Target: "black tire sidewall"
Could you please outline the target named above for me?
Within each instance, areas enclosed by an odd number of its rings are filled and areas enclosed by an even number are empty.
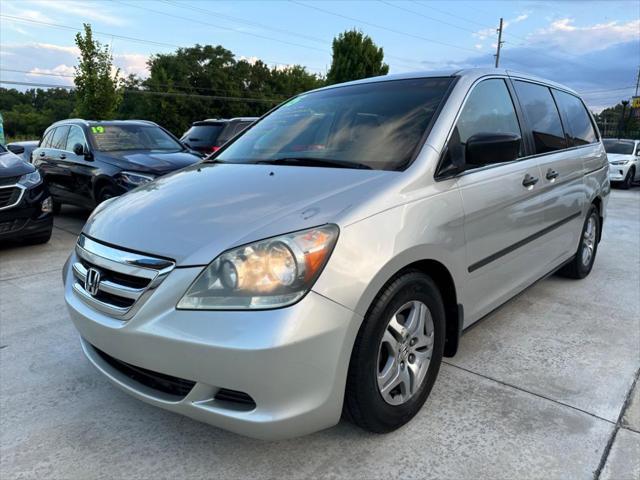
[[[100,188],[96,201],[96,205],[98,205],[110,198],[118,196],[118,193],[115,187],[111,185],[107,185]]]
[[[355,386],[355,399],[350,399],[356,402],[368,429],[379,432],[391,431],[406,423],[415,416],[425,402],[436,380],[443,355],[445,336],[445,317],[443,303],[438,288],[428,276],[420,272],[408,272],[392,281],[375,301],[364,321],[359,334],[357,350],[352,357],[350,369],[357,369],[358,382]],[[388,404],[383,398],[378,389],[376,376],[378,349],[389,319],[400,307],[412,300],[419,300],[428,307],[434,324],[434,347],[429,367],[419,391],[404,404],[396,406]]]

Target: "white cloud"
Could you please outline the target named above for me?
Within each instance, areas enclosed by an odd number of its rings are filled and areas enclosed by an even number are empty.
[[[114,54],[114,62],[115,66],[121,69],[121,75],[126,77],[131,74],[146,78],[149,74],[147,63],[149,57],[147,55],[130,53],[123,54]]]
[[[44,77],[57,78],[57,83],[63,83],[69,85],[73,85],[73,80],[74,68],[65,64],[60,64],[51,69],[47,68],[33,68],[25,76],[32,78],[37,78],[41,80]]]
[[[476,31],[473,35],[480,40],[485,40],[488,38],[495,37],[497,34],[497,25],[496,28],[487,28]],[[511,19],[503,20],[503,30],[508,28],[511,24],[519,23],[529,18],[529,12],[525,12]]]
[[[616,21],[585,26],[576,26],[572,18],[563,18],[552,21],[548,27],[541,29],[528,37],[530,41],[554,45],[563,47],[567,50],[584,52],[604,49],[612,45],[637,39],[640,33],[640,20],[633,20],[625,23]]]
[[[479,50],[483,48],[483,44],[475,44],[474,47]]]
[[[128,21],[121,16],[109,13],[105,7],[109,2],[102,2],[89,4],[83,1],[59,0],[50,1],[48,0],[31,0],[30,3],[35,5],[44,10],[49,9],[69,15],[80,17],[86,20],[91,20],[101,22],[108,25],[121,26],[127,25]]]

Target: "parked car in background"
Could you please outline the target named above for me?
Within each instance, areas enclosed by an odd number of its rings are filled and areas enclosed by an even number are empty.
[[[420,73],[385,76],[321,88],[287,101],[204,162],[101,205],[88,220],[64,268],[65,299],[87,357],[110,381],[141,400],[242,434],[273,439],[305,434],[336,424],[344,411],[357,425],[374,432],[389,432],[408,422],[422,407],[435,383],[443,356],[454,356],[464,330],[538,280],[556,271],[576,280],[587,276],[594,265],[610,190],[607,159],[595,122],[577,93],[560,84],[500,69],[471,69],[436,75]]]
[[[32,141],[28,141],[12,142],[7,144],[6,147],[7,149],[16,155],[20,156],[23,160],[30,163],[32,162],[31,153],[37,148],[39,144],[39,140],[34,140]]]
[[[48,185],[53,199],[54,211],[58,211],[61,205],[67,203],[91,209],[108,198],[114,197],[152,181],[158,177],[202,160],[190,151],[172,134],[153,122],[138,120],[112,121],[90,121],[79,119],[71,119],[55,123],[46,130],[39,146],[33,153],[33,164],[38,168]]]
[[[200,153],[204,156],[215,152],[236,135],[245,129],[258,119],[257,117],[241,117],[229,119],[211,119],[194,122],[190,128],[182,136],[181,141],[190,148]]]
[[[640,181],[640,140],[622,139],[612,139],[608,138],[602,140],[606,151],[610,166],[609,172],[610,180],[614,185],[616,184],[625,189],[630,188],[633,182]]]
[[[22,243],[45,243],[50,239],[53,227],[52,206],[52,200],[39,172],[30,164],[6,149],[6,147],[0,144],[0,244],[9,241],[18,241]]]

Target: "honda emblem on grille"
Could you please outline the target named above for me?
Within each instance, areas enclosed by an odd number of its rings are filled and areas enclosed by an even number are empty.
[[[85,289],[90,295],[95,296],[98,292],[100,284],[101,278],[101,274],[98,270],[93,268],[89,268],[86,274],[85,285]]]

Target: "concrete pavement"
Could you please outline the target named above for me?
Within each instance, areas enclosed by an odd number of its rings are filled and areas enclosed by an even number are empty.
[[[66,209],[56,220],[54,235],[49,245],[0,250],[0,478],[176,478],[183,477],[258,478],[501,478],[640,479],[640,381],[634,387],[640,367],[640,188],[627,191],[614,190],[594,271],[585,281],[571,281],[554,276],[538,283],[466,332],[458,356],[447,360],[428,402],[410,425],[384,436],[370,434],[344,422],[331,429],[294,440],[268,443],[241,437],[144,404],[113,387],[84,360],[77,337],[64,308],[60,270],[85,218],[78,210]]]

